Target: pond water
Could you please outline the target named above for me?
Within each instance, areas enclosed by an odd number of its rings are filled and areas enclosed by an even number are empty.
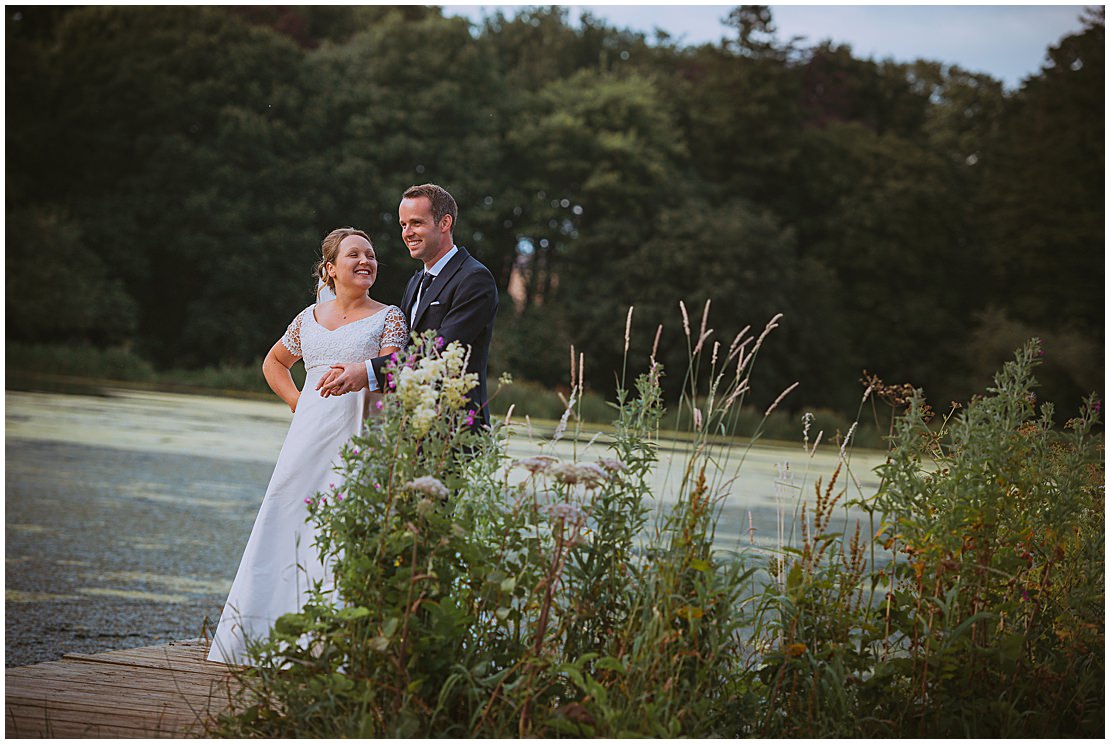
[[[113,389],[94,396],[7,391],[5,457],[6,518],[5,659],[7,667],[54,659],[68,652],[89,652],[155,644],[210,633],[228,591],[292,414],[279,402]],[[721,507],[716,544],[719,549],[766,549],[792,542],[791,530],[801,497],[812,503],[817,478],[829,479],[841,455],[834,447],[809,455],[798,445],[720,448],[715,482],[728,485]],[[560,441],[553,447],[521,427],[510,440],[510,456],[519,457],[543,453],[589,460],[606,455],[604,442]],[[690,450],[682,443],[662,442],[656,476],[657,510],[665,510],[681,478]],[[878,452],[856,452],[849,455],[836,489],[847,486],[846,499],[872,495],[878,482],[871,470],[883,460]],[[860,516],[845,509],[844,521]]]

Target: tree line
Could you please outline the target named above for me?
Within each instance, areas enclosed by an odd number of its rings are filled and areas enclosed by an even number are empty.
[[[322,236],[333,227],[352,224],[371,233],[383,264],[375,297],[396,303],[414,267],[400,239],[395,208],[404,187],[429,180],[446,186],[460,203],[456,238],[492,269],[502,295],[490,366],[554,387],[566,379],[570,344],[587,357],[587,379],[604,392],[621,365],[626,308],[634,304],[631,357],[645,360],[661,322],[659,356],[679,389],[687,348],[677,303],[682,300],[697,326],[705,300],[712,299],[709,325],[725,346],[741,328],[783,313],[779,335],[762,349],[754,391],[770,400],[795,379],[801,383],[786,404],[855,409],[864,369],[891,383],[912,382],[941,409],[983,387],[998,364],[1032,335],[1044,339],[1044,393],[1067,407],[1102,384],[1104,320],[1104,21],[1102,9],[1086,10],[1080,29],[1047,50],[1043,67],[1012,92],[991,76],[924,59],[908,63],[858,58],[847,45],[779,39],[766,6],[734,7],[719,43],[694,45],[615,28],[588,14],[573,26],[563,8],[533,8],[472,24],[432,6],[7,7],[7,339],[127,347],[159,366],[194,367],[252,363],[311,298],[311,269]]]

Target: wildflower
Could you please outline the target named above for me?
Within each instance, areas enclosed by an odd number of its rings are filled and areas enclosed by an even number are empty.
[[[600,465],[593,463],[584,463],[576,466],[578,480],[583,483],[588,487],[593,487],[609,479],[609,474]]]
[[[556,458],[548,456],[536,456],[521,459],[514,461],[513,466],[519,466],[528,470],[533,473],[546,471],[551,464],[557,462]]]
[[[566,502],[558,502],[547,507],[546,511],[553,519],[571,522],[578,522],[583,515],[581,511],[576,505]]]
[[[471,427],[475,424],[475,417],[476,411],[467,409],[464,422],[466,426]]]
[[[572,463],[555,462],[547,469],[547,473],[557,480],[567,484],[574,484],[579,481],[580,475],[578,467]]]
[[[382,487],[380,483],[374,483],[373,486],[375,490],[381,490]]]
[[[627,469],[624,463],[616,459],[602,458],[597,461],[597,464],[606,470],[612,473],[623,471]]]
[[[435,345],[436,349],[443,349],[445,344],[445,339],[441,336],[437,336],[435,339]]]
[[[513,381],[512,375],[508,372],[502,372],[499,378],[499,384],[504,385],[512,385]]]
[[[807,650],[806,644],[800,643],[793,643],[786,647],[784,650],[785,655],[789,658],[794,658],[803,655]]]
[[[311,498],[306,497],[303,502],[307,505],[312,506],[314,502]]]
[[[343,494],[341,493],[336,495],[336,499],[338,502],[342,502],[343,500]]]
[[[445,498],[449,495],[449,491],[443,483],[433,476],[421,476],[405,484],[406,488],[421,492],[433,497],[440,498]]]
[[[375,406],[376,410],[381,411],[384,407],[384,403],[382,400],[378,400],[375,404]]]

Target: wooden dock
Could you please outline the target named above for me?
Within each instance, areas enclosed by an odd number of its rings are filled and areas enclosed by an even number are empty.
[[[67,654],[60,660],[5,670],[5,733],[7,738],[177,738],[205,736],[205,724],[229,706],[229,674],[227,665],[206,661],[207,645],[200,639],[164,645],[94,654]]]

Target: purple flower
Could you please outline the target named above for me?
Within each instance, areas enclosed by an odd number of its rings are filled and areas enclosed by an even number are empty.
[[[465,422],[467,426],[473,426],[475,422],[476,411],[472,410],[467,410]]]
[[[337,494],[336,498],[340,503],[343,499],[343,496],[340,492],[340,494]]]
[[[444,346],[444,340],[442,336],[437,336],[435,340],[435,344],[437,349],[442,349]]]
[[[390,355],[390,359],[394,362],[398,361],[399,358],[397,352],[395,352]]]
[[[305,498],[304,501],[305,504],[310,506],[313,504],[313,500],[310,498]]]
[[[375,490],[381,490],[381,488],[382,488],[380,483],[375,483],[374,486]]]
[[[376,410],[380,411],[383,409],[384,405],[383,401],[379,400],[378,400],[375,405]]]

